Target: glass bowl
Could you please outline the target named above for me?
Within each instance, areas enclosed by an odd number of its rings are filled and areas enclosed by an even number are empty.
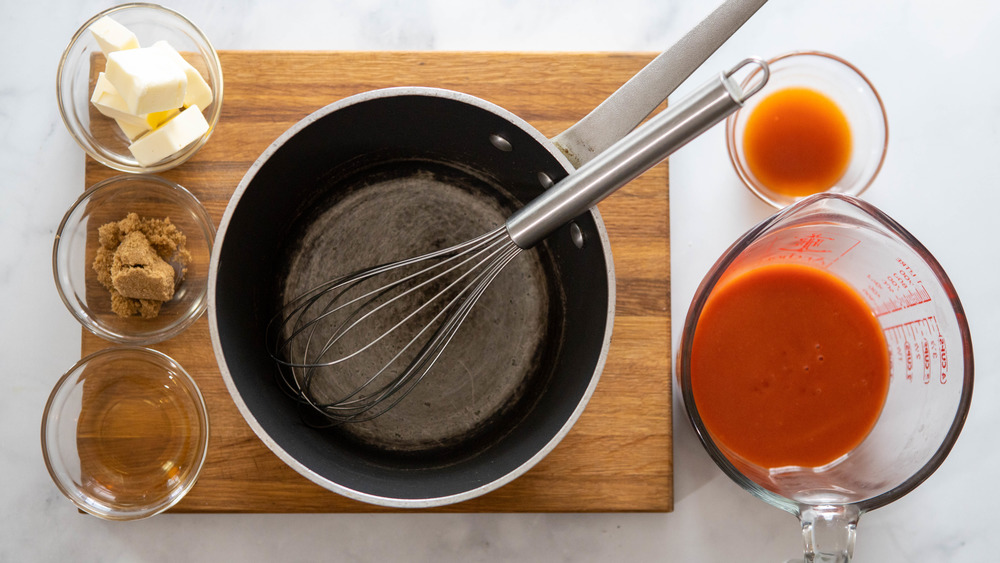
[[[53,247],[53,271],[58,292],[68,309],[85,328],[106,339],[118,343],[147,345],[176,336],[199,318],[207,307],[207,283],[210,257],[215,235],[215,228],[210,216],[195,196],[181,186],[157,176],[139,174],[115,176],[97,183],[83,194],[66,213],[58,228]],[[122,317],[112,310],[111,293],[99,282],[93,266],[99,245],[98,230],[102,225],[123,219],[131,212],[141,217],[161,220],[168,218],[186,238],[186,247],[191,256],[183,279],[176,275],[179,265],[172,263],[177,281],[172,299],[163,303],[156,318],[147,318],[137,315]]]
[[[203,398],[195,382],[176,361],[158,351],[139,347],[112,347],[97,352],[82,359],[58,381],[45,406],[41,429],[43,457],[49,473],[60,490],[81,510],[107,520],[134,520],[158,514],[176,504],[196,482],[206,456],[209,430],[209,422]]]
[[[812,51],[802,51],[782,55],[769,60],[770,79],[761,91],[727,119],[726,126],[727,145],[731,161],[741,180],[761,200],[780,209],[812,194],[790,195],[774,190],[756,176],[748,162],[744,141],[748,122],[758,106],[776,92],[793,88],[805,88],[821,94],[834,103],[846,119],[850,134],[850,147],[845,170],[838,180],[825,190],[857,196],[864,192],[872,183],[882,167],[887,149],[888,125],[884,106],[878,93],[868,79],[852,64],[834,55]],[[759,69],[745,78],[744,88],[756,79]]]
[[[99,13],[82,25],[72,38],[60,61],[57,76],[57,98],[63,121],[78,144],[95,160],[109,167],[124,172],[160,172],[177,166],[191,158],[208,140],[220,117],[223,97],[223,79],[220,61],[214,48],[203,32],[193,23],[177,12],[155,4],[135,3],[117,6]],[[105,68],[105,57],[89,30],[92,23],[105,16],[109,16],[135,33],[141,46],[146,47],[165,39],[193,66],[200,72],[213,91],[213,102],[206,108],[201,108],[210,129],[197,140],[171,156],[153,165],[145,167],[139,164],[128,148],[130,141],[113,120],[99,113],[90,101],[98,75]]]

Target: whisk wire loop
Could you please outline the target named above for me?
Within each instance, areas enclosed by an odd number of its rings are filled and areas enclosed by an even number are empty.
[[[290,395],[334,424],[370,420],[387,411],[408,395],[415,385],[430,371],[491,282],[521,251],[502,227],[469,241],[420,256],[370,268],[317,285],[290,302],[272,320],[268,328],[269,351],[279,366],[280,381]],[[387,361],[363,380],[338,397],[320,399],[321,394],[314,389],[324,370],[359,358],[391,334],[401,331],[438,303],[433,316],[415,330]],[[377,326],[381,316],[398,320],[383,329],[366,332],[379,335],[365,340],[355,349],[343,351],[343,339],[355,332],[364,332],[359,326],[367,322]],[[409,299],[420,304],[404,315],[393,315],[393,308]],[[366,290],[361,286],[387,277],[376,289]],[[414,355],[413,348],[421,343],[420,349]],[[407,271],[421,265],[419,271]]]

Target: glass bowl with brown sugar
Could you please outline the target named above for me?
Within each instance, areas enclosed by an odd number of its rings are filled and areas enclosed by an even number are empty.
[[[60,297],[73,315],[88,330],[112,342],[145,345],[172,338],[194,323],[206,310],[209,262],[215,235],[215,227],[207,211],[193,194],[178,184],[157,176],[137,174],[116,176],[97,183],[85,192],[66,213],[58,228],[53,248],[53,272]]]

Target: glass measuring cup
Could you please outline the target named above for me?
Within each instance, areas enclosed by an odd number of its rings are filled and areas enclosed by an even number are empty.
[[[953,286],[934,257],[900,225],[873,206],[852,196],[823,192],[803,200],[757,225],[736,242],[714,265],[698,289],[687,316],[678,353],[677,377],[688,418],[711,457],[731,479],[755,496],[800,518],[806,561],[849,561],[853,554],[856,527],[861,514],[892,502],[918,486],[943,462],[961,431],[971,402],[973,371],[971,340],[964,311]],[[755,464],[726,446],[706,426],[692,391],[691,359],[695,332],[708,300],[723,282],[771,263],[813,266],[842,280],[862,298],[878,322],[885,339],[889,361],[889,382],[885,400],[873,427],[858,445],[832,462],[819,467],[788,466],[769,468]],[[804,429],[821,423],[804,411],[798,419]]]

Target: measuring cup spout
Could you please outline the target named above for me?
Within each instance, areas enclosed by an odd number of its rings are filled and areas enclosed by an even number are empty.
[[[860,513],[855,505],[820,505],[818,506],[805,506],[800,509],[799,515],[804,543],[804,562],[809,563],[848,563],[853,556],[856,537],[856,531]]]

